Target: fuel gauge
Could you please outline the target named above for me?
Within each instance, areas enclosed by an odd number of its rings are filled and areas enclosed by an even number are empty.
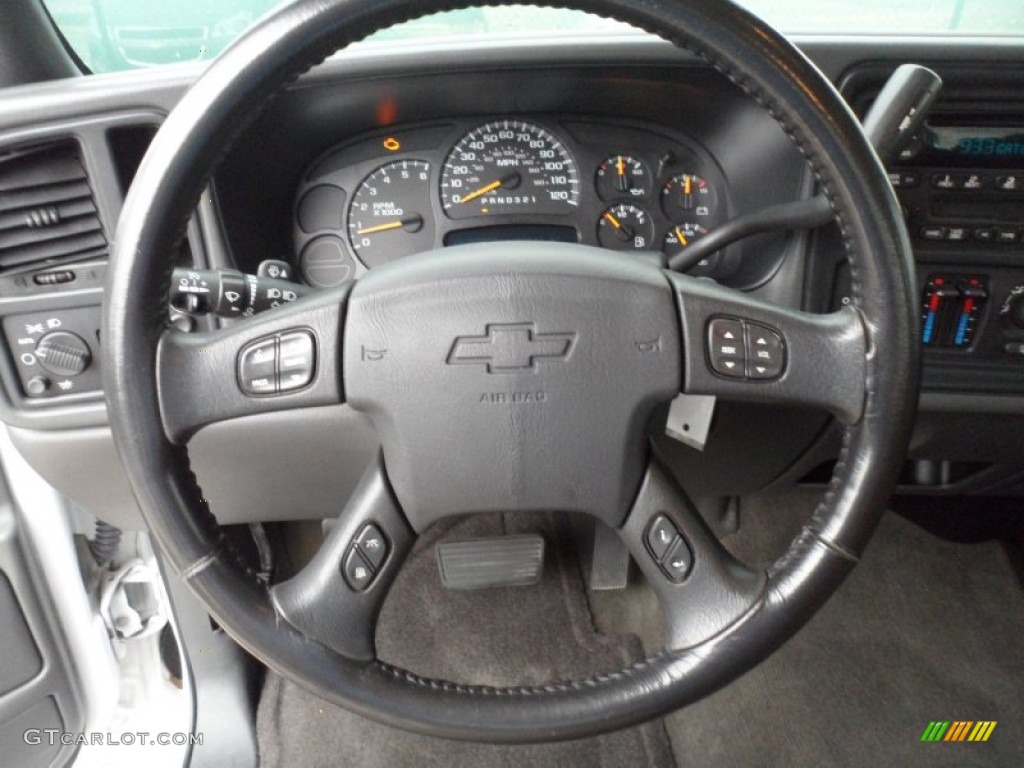
[[[615,250],[640,250],[651,249],[654,236],[654,225],[648,213],[639,207],[627,203],[623,203],[611,207],[603,212],[598,222],[597,234],[599,243],[602,247]]]
[[[602,199],[609,201],[622,198],[644,199],[651,193],[652,177],[647,167],[642,161],[631,156],[619,154],[608,158],[598,166],[595,181],[597,190]]]

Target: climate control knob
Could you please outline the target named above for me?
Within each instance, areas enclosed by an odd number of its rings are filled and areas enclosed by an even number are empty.
[[[35,346],[35,355],[42,367],[50,373],[58,376],[71,377],[79,375],[88,368],[92,360],[92,351],[86,342],[80,337],[73,333],[66,331],[54,331],[43,336]]]

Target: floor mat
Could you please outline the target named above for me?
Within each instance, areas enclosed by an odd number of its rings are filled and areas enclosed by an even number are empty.
[[[676,753],[682,766],[1024,766],[1024,594],[1006,552],[998,542],[955,543],[936,537],[904,518],[887,513],[864,558],[841,589],[798,635],[755,670],[711,697],[665,720]],[[728,544],[750,562],[770,562],[806,517],[817,496],[790,493],[745,505],[743,531]],[[994,720],[998,723],[987,743],[921,743],[922,734],[932,720]]]
[[[489,685],[528,684],[584,677],[620,668],[643,655],[635,636],[603,636],[594,631],[565,517],[556,515],[502,516],[476,516],[433,528],[421,539],[400,574],[383,609],[378,632],[378,648],[381,658],[424,675]],[[269,672],[257,715],[262,768],[283,766],[420,767],[585,766],[589,767],[674,766],[670,745],[661,722],[585,740],[556,744],[506,747],[462,743],[414,735],[368,721],[326,703]],[[464,592],[449,592],[440,587],[434,546],[439,539],[454,540],[537,531],[549,541],[544,576],[537,586]]]

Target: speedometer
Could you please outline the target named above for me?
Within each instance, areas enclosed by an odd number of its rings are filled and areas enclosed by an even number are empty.
[[[448,216],[455,219],[500,214],[545,214],[556,215],[572,213],[578,204],[579,180],[575,163],[562,143],[549,132],[533,124],[515,120],[502,120],[484,124],[467,133],[448,154],[442,174],[441,193],[443,207]]]

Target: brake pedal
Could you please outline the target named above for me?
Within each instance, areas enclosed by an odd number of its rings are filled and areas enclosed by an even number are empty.
[[[544,538],[538,534],[528,534],[453,542],[442,542],[437,545],[438,565],[442,584],[445,588],[455,590],[471,590],[498,587],[525,586],[536,584],[540,579],[542,572],[545,544]]]

